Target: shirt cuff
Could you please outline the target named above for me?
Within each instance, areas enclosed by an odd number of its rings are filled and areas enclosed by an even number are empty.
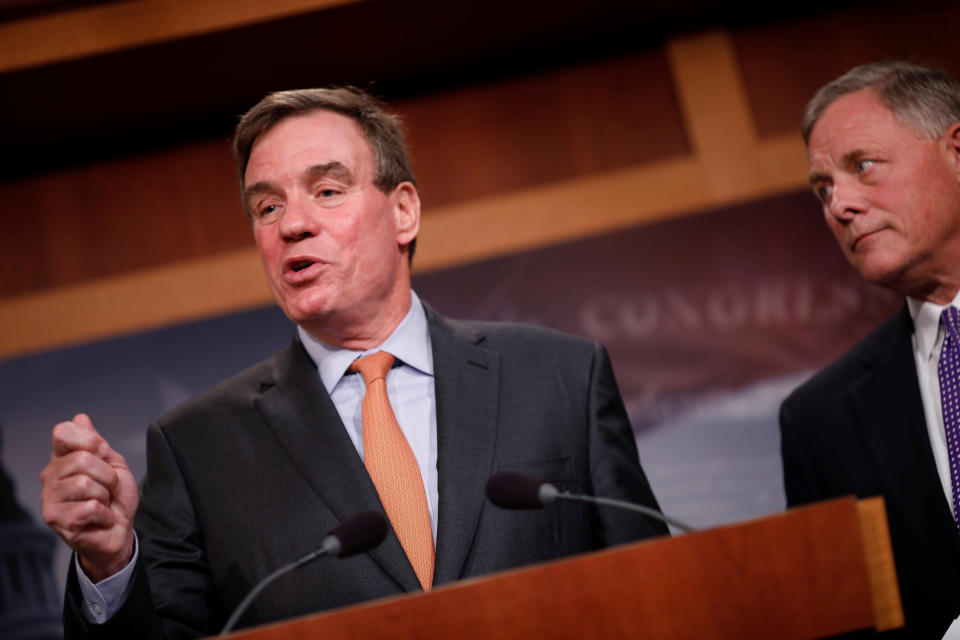
[[[74,552],[74,561],[80,589],[85,605],[82,609],[81,613],[88,622],[95,624],[102,624],[108,621],[122,606],[128,597],[132,581],[133,572],[138,558],[139,548],[136,532],[134,532],[134,552],[131,561],[119,572],[95,584],[91,580],[82,569],[78,556]]]

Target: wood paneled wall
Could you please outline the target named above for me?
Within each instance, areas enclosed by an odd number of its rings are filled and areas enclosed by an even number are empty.
[[[444,91],[392,104],[404,116],[426,210],[415,268],[433,270],[806,187],[805,153],[795,127],[803,104],[816,87],[856,63],[876,58],[911,55],[960,71],[960,54],[941,28],[960,19],[960,8],[935,6],[921,11],[886,7],[865,18],[854,12],[834,12],[784,24],[706,32],[672,38],[663,46],[518,77]],[[8,204],[0,254],[0,358],[271,303],[239,204],[227,139],[214,139],[147,155],[51,173],[0,186],[0,201]]]

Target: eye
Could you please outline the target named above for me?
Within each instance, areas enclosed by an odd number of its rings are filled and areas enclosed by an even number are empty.
[[[346,189],[338,185],[324,184],[315,186],[313,192],[315,201],[321,206],[326,208],[330,208],[338,206],[346,199],[348,193]]]
[[[265,203],[257,203],[255,207],[252,209],[254,218],[257,222],[268,222],[274,219],[281,208],[281,204],[274,202],[267,202]]]
[[[859,160],[856,165],[857,173],[864,173],[870,169],[873,165],[875,161],[869,160]]]
[[[824,203],[828,201],[832,193],[833,189],[833,185],[826,183],[822,183],[815,186],[814,189],[815,194],[820,201]]]

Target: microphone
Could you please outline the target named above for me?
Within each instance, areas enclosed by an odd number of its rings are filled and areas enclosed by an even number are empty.
[[[486,487],[486,494],[489,500],[499,507],[510,509],[538,509],[558,499],[575,500],[613,507],[640,513],[673,526],[685,532],[694,532],[695,528],[649,507],[625,501],[561,491],[555,486],[534,475],[520,472],[507,470],[495,473],[488,480]]]
[[[328,554],[341,558],[349,557],[376,547],[385,538],[387,531],[387,520],[381,513],[373,511],[361,511],[345,519],[326,536],[322,543],[321,549],[314,553],[318,555]],[[296,562],[307,562],[312,558],[309,554]]]
[[[298,568],[321,556],[331,555],[340,558],[348,557],[374,548],[385,538],[387,531],[387,520],[382,514],[372,511],[361,511],[345,519],[324,538],[320,548],[307,554],[292,562],[277,569],[258,582],[236,608],[224,626],[219,635],[227,635],[233,628],[243,613],[265,587],[281,576]]]

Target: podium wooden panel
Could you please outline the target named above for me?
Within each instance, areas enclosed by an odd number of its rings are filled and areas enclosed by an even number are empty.
[[[866,628],[890,629],[904,624],[882,499],[859,501],[846,497],[760,519],[671,538],[625,546],[437,588],[431,592],[385,599],[231,634],[235,640],[438,639],[565,638],[609,640],[625,638],[673,639],[690,638],[806,639]]]

